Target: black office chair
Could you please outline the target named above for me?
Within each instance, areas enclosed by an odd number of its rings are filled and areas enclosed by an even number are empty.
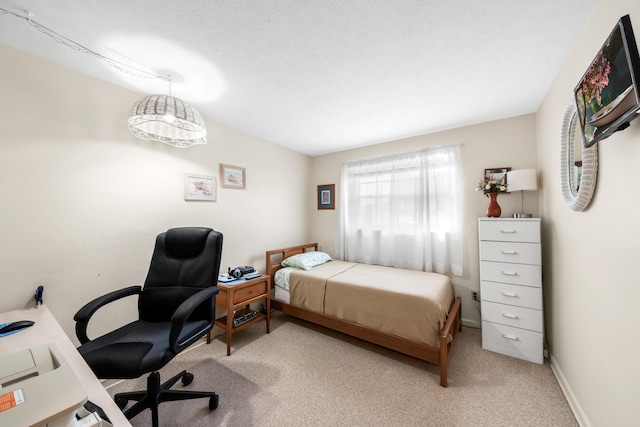
[[[143,287],[133,286],[112,292],[96,299],[81,308],[75,316],[77,336],[81,343],[79,351],[99,379],[132,379],[149,373],[146,391],[115,394],[114,400],[122,410],[132,400],[138,402],[123,412],[129,420],[145,409],[151,409],[153,426],[158,427],[158,403],[169,401],[209,397],[209,409],[216,409],[220,398],[215,392],[201,392],[169,389],[181,378],[183,385],[191,384],[194,375],[183,371],[161,385],[158,371],[183,350],[202,337],[211,329],[215,320],[215,297],[218,292],[217,283],[221,258],[223,235],[209,228],[175,228],[158,235],[148,274]],[[130,295],[138,295],[138,307],[139,319],[98,338],[91,340],[87,337],[87,325],[92,315],[101,307],[109,303]]]

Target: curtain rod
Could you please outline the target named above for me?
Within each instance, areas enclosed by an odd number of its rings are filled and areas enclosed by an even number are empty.
[[[457,146],[460,147],[464,147],[464,143],[452,143],[450,144],[444,144],[436,146],[423,148],[418,150],[400,152],[400,153],[383,154],[375,156],[362,158],[358,159],[348,160],[344,161],[343,164],[347,164],[353,162],[357,162],[367,160],[373,160],[377,159],[398,157],[414,153],[422,153],[449,147],[453,147]]]

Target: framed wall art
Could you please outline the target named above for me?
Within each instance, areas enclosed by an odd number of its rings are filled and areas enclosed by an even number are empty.
[[[224,164],[220,164],[221,187],[227,188],[244,189],[246,188],[246,175],[245,168]]]
[[[188,201],[216,201],[216,189],[217,185],[216,178],[212,176],[208,176],[192,174],[185,174],[185,191],[184,198]]]
[[[317,185],[317,201],[319,210],[324,209],[335,209],[335,184],[328,184],[324,185]]]
[[[501,168],[492,168],[484,170],[484,179],[485,183],[492,181],[497,181],[501,185],[507,185],[507,172],[511,171],[511,167],[505,167]]]

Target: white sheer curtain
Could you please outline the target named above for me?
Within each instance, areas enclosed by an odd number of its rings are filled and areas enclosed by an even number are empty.
[[[342,165],[337,242],[337,258],[348,261],[462,275],[462,218],[463,204],[462,177],[459,144],[414,152],[347,162]]]

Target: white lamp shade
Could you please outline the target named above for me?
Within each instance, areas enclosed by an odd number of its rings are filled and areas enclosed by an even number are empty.
[[[509,192],[521,190],[526,191],[537,190],[537,171],[534,169],[523,169],[521,170],[515,170],[507,172],[507,179],[508,190]]]

